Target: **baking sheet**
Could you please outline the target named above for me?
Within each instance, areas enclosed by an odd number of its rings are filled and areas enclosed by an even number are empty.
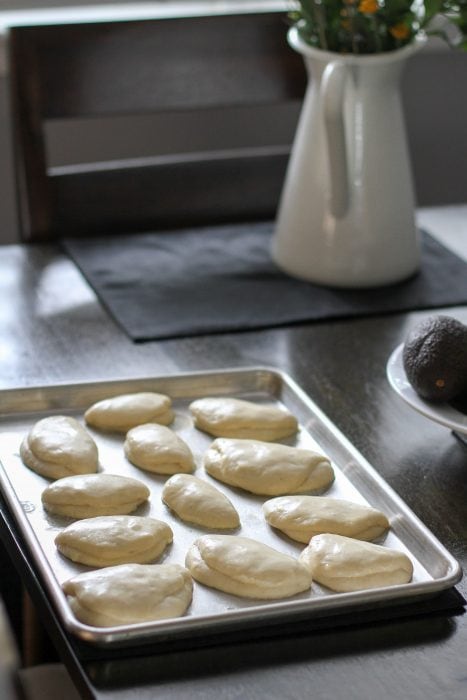
[[[137,644],[152,638],[192,635],[277,620],[281,617],[335,614],[353,607],[378,605],[412,600],[417,597],[430,595],[454,585],[461,577],[461,567],[292,379],[285,374],[269,368],[251,368],[160,377],[0,391],[2,411],[0,418],[0,485],[24,538],[51,600],[66,628],[80,639],[101,645]],[[305,547],[269,527],[263,518],[261,505],[269,497],[259,497],[217,482],[203,471],[202,455],[214,439],[194,428],[188,409],[189,402],[204,396],[234,396],[260,402],[283,404],[298,418],[301,427],[297,435],[281,443],[319,450],[331,459],[336,475],[334,483],[325,495],[371,505],[385,512],[391,522],[391,530],[379,544],[405,552],[414,563],[414,576],[409,584],[349,593],[334,593],[313,582],[311,591],[280,601],[255,601],[228,595],[194,582],[193,603],[183,618],[108,628],[89,627],[75,619],[61,590],[63,581],[91,568],[73,563],[58,553],[54,544],[56,534],[73,520],[48,514],[42,507],[40,496],[49,481],[24,466],[19,456],[19,444],[36,420],[49,415],[64,414],[74,416],[84,423],[83,411],[95,401],[115,395],[143,390],[166,393],[172,397],[176,418],[171,427],[191,446],[196,462],[196,475],[212,483],[229,497],[240,514],[242,528],[233,533],[259,540],[278,550],[296,557]],[[185,555],[193,541],[208,531],[180,521],[161,501],[160,494],[167,477],[148,473],[133,466],[125,459],[122,447],[125,436],[104,434],[87,427],[98,445],[101,471],[131,476],[145,482],[151,490],[151,499],[134,513],[168,521],[174,533],[174,542],[157,562],[184,563]]]

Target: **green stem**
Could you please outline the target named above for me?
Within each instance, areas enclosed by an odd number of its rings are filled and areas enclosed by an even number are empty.
[[[325,50],[328,50],[328,45],[326,35],[325,18],[323,12],[322,4],[320,0],[317,2],[314,0],[312,3],[312,8],[315,19],[318,29],[319,40],[320,42],[320,47]]]
[[[356,40],[355,27],[355,22],[354,22],[356,14],[356,11],[354,7],[352,7],[352,12],[350,15],[350,21],[352,41],[352,51],[354,54],[358,54],[359,52],[358,48],[358,44]]]
[[[371,18],[371,22],[373,29],[375,41],[375,44],[377,52],[379,52],[383,51],[383,48],[381,38],[379,34],[378,27],[378,23],[375,15],[374,14]]]

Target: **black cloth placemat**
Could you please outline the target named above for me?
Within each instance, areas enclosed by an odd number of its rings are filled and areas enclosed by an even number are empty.
[[[282,273],[271,260],[269,251],[273,222],[261,222],[162,232],[86,238],[66,238],[63,242],[64,249],[78,266],[102,303],[133,340],[140,341],[265,328],[303,322],[354,317],[457,305],[467,303],[467,264],[428,235],[422,231],[422,262],[420,272],[408,281],[387,287],[369,290],[340,290],[318,286],[292,278]]]

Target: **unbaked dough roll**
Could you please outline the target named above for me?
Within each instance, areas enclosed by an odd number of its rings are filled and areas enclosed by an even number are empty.
[[[174,417],[171,400],[167,395],[151,392],[137,392],[139,393],[124,394],[99,401],[87,409],[84,415],[87,424],[93,427],[104,431],[119,432],[125,432],[138,425],[149,422],[167,425],[173,421]]]
[[[187,553],[186,564],[194,579],[210,587],[241,597],[263,599],[279,599],[289,597],[309,589],[311,585],[311,576],[307,568],[294,558],[257,541],[247,538],[229,535],[206,535],[196,540]]]
[[[141,469],[159,474],[166,474],[185,473],[193,471],[195,465],[193,455],[187,444],[173,431],[167,427],[154,424],[144,424],[136,427],[128,432],[124,444],[124,451],[127,458],[130,462]]]
[[[334,481],[334,472],[328,458],[314,451],[277,444],[254,440],[218,438],[212,444],[205,454],[204,465],[207,472],[212,476],[225,483],[259,495],[279,495],[320,490],[329,486]]]
[[[176,474],[166,481],[162,493],[162,501],[183,520],[203,527],[217,529],[231,529],[240,526],[240,519],[237,511],[229,499],[214,486],[194,476],[186,474]]]
[[[263,505],[263,511],[267,522],[272,526],[280,530],[293,539],[307,544],[313,536],[323,533],[333,533],[364,540],[374,540],[381,536],[389,527],[389,522],[386,516],[376,509],[344,500],[319,496],[296,495],[275,498],[267,501]]]
[[[96,474],[78,475],[59,479],[48,486],[43,492],[41,498],[44,508],[51,514],[80,519],[108,515],[124,515],[130,513],[149,498],[150,494],[149,488],[141,482],[129,477],[112,474],[102,473]]]
[[[407,583],[412,579],[413,571],[413,565],[409,558],[402,552],[371,543],[333,534],[322,534],[312,538],[310,543],[300,555],[299,560],[307,567],[315,581],[337,592],[346,592],[390,586]]]
[[[134,624],[183,616],[191,602],[193,585],[192,579],[187,569],[176,564],[146,565],[136,564],[128,564],[80,574],[66,582],[62,586],[72,610],[78,620],[90,626],[105,627]]]
[[[75,474],[83,474],[96,472],[98,468],[98,448],[93,439],[79,422],[72,417],[58,415],[44,418],[38,421],[23,440],[20,447],[20,455],[24,464],[41,475],[51,479],[56,479]]]
[[[164,550],[173,540],[173,532],[167,523],[152,518],[126,515],[127,516],[101,516],[77,521],[67,527],[56,536],[55,541],[58,550],[65,556],[73,561],[95,567],[104,567],[126,563],[148,563],[157,560]]]
[[[191,403],[189,408],[193,416],[196,427],[216,437],[248,438],[269,441],[279,440],[296,433],[298,429],[298,423],[296,419],[287,409],[275,405],[261,404],[234,398],[224,398],[215,397],[199,399]]]

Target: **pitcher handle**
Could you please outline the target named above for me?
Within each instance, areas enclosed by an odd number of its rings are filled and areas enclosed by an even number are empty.
[[[321,91],[330,176],[331,190],[330,208],[333,216],[341,219],[346,213],[349,206],[349,191],[346,142],[345,135],[344,112],[343,106],[344,100],[344,93],[347,74],[347,67],[341,62],[337,61],[328,64],[323,74],[321,86]]]

